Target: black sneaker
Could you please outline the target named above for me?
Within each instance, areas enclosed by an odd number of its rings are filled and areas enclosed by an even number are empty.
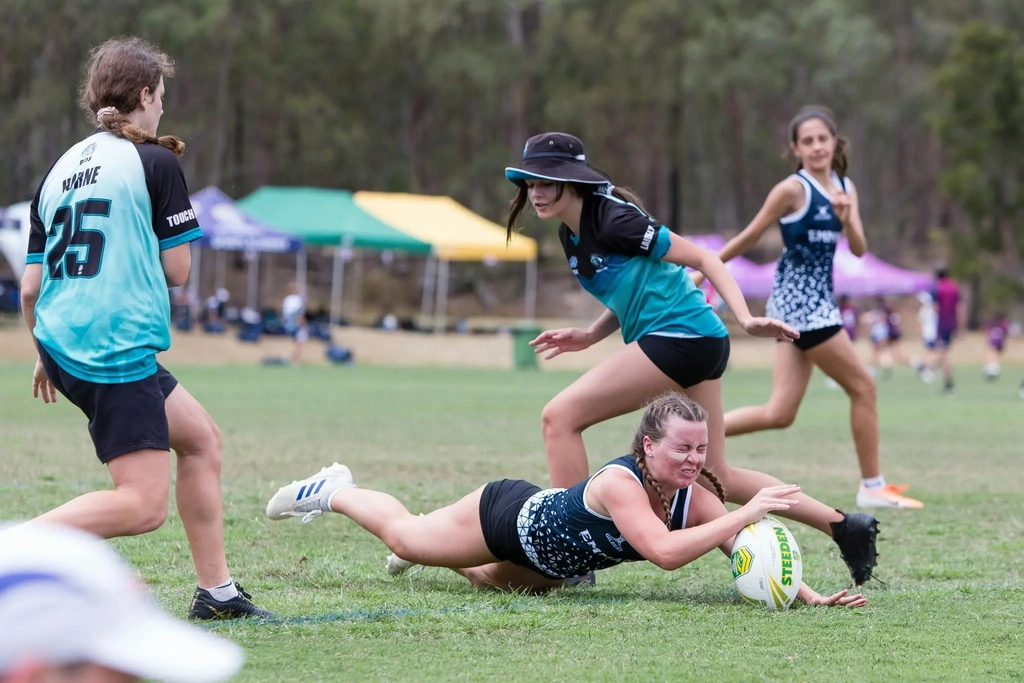
[[[565,586],[579,586],[592,587],[596,585],[596,575],[594,571],[591,571],[586,574],[581,576],[566,579],[563,584]]]
[[[839,547],[841,557],[848,567],[855,586],[859,586],[873,578],[872,571],[877,564],[876,540],[879,521],[871,515],[863,513],[846,514],[836,510],[845,516],[842,521],[831,523],[833,539]]]
[[[256,607],[251,600],[252,596],[245,591],[236,581],[235,586],[238,591],[238,595],[230,600],[222,602],[214,599],[208,590],[196,588],[188,613],[189,619],[206,620],[228,620],[244,618],[255,618],[264,619],[274,616],[269,611]]]

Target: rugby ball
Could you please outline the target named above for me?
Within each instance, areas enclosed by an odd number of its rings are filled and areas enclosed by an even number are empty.
[[[743,528],[736,537],[731,554],[731,560],[735,586],[742,597],[749,602],[762,605],[771,610],[782,610],[788,608],[795,599],[802,582],[802,558],[794,536],[782,522],[775,518],[769,516]]]

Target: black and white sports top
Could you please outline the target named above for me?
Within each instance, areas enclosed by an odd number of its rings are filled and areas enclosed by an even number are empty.
[[[793,176],[803,185],[806,199],[801,209],[780,219],[779,223],[785,247],[777,265],[773,289],[766,307],[766,315],[782,320],[798,331],[805,332],[844,324],[835,298],[833,284],[833,262],[836,246],[842,235],[843,223],[835,216],[829,192],[803,169]],[[841,179],[833,171],[832,180],[845,190],[848,186],[848,179]]]
[[[580,576],[592,571],[631,561],[645,560],[624,538],[611,519],[592,510],[586,504],[586,491],[594,477],[611,468],[623,469],[633,475],[639,487],[644,488],[642,473],[633,455],[625,455],[611,461],[588,479],[568,489],[545,489],[531,496],[520,510],[517,522],[519,539],[528,558],[539,572],[553,578],[566,578]],[[671,530],[685,529],[690,497],[690,487],[677,491],[671,502]]]

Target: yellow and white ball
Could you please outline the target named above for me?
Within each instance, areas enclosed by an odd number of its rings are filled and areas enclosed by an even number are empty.
[[[740,595],[749,602],[763,605],[772,610],[782,610],[788,608],[795,599],[802,582],[802,558],[795,538],[785,525],[777,519],[769,516],[743,528],[736,537],[731,554],[734,582]]]

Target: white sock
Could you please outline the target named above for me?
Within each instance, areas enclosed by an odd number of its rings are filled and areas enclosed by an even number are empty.
[[[217,602],[227,602],[238,596],[238,592],[230,576],[225,583],[212,588],[206,589]]]
[[[862,486],[870,490],[874,490],[879,489],[885,486],[885,480],[883,476],[880,475],[876,477],[862,479]]]
[[[326,512],[333,512],[331,506],[331,502],[334,496],[341,490],[347,488],[354,488],[354,484],[345,484],[343,483],[338,485],[334,490],[326,490],[320,498],[321,509]]]

